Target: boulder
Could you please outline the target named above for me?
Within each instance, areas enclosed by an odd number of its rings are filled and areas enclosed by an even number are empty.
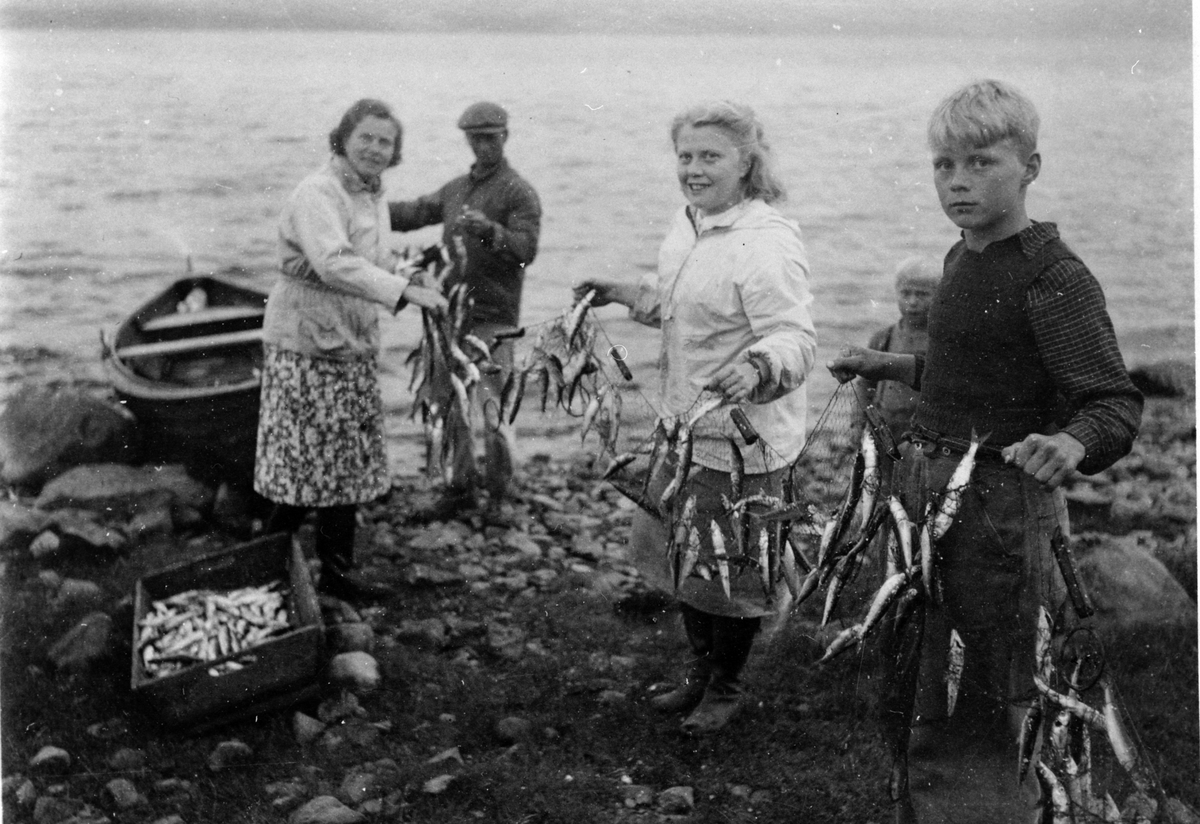
[[[1140,542],[1137,534],[1126,536],[1113,536],[1100,533],[1085,533],[1076,540],[1074,550],[1081,580],[1096,609],[1097,621],[1120,627],[1190,623],[1196,622],[1196,606],[1180,584],[1157,558]]]
[[[380,685],[381,678],[377,661],[369,654],[359,651],[336,654],[329,662],[329,677],[331,682],[351,690],[362,693],[373,691]]]
[[[67,672],[78,672],[86,670],[92,663],[103,658],[109,654],[113,623],[111,617],[104,612],[96,611],[90,613],[83,618],[50,648],[47,656],[57,669]]]
[[[1193,363],[1181,360],[1166,360],[1159,362],[1134,366],[1129,371],[1129,376],[1136,387],[1146,396],[1175,397],[1187,397],[1194,396],[1196,383],[1196,368]]]
[[[6,484],[36,489],[69,468],[87,463],[106,462],[126,463],[136,459],[137,445],[136,420],[122,407],[75,388],[25,384],[11,397],[0,415],[0,476]]]
[[[139,516],[155,520],[154,511],[166,506],[188,507],[203,512],[211,508],[214,492],[188,475],[182,466],[176,465],[135,467],[109,463],[78,466],[69,470],[45,485],[36,502],[38,508],[44,510],[71,508],[90,510],[126,520]]]
[[[12,501],[0,501],[0,552],[25,547],[30,540],[43,531],[49,523],[49,516],[41,510]]]
[[[365,816],[358,812],[348,807],[336,798],[329,795],[323,795],[314,798],[293,812],[288,820],[290,824],[356,824],[365,820]]]

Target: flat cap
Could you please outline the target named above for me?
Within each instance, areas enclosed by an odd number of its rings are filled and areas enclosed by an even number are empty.
[[[485,101],[473,104],[466,109],[458,120],[458,128],[470,132],[497,133],[503,131],[507,128],[507,111],[497,104]]]

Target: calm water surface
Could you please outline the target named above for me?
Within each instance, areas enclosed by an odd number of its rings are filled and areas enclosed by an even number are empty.
[[[822,361],[841,342],[859,342],[895,316],[889,272],[910,253],[941,257],[957,236],[937,205],[922,133],[929,113],[944,93],[969,80],[989,75],[1013,81],[1033,98],[1042,113],[1043,173],[1028,195],[1031,217],[1054,221],[1101,281],[1129,363],[1193,356],[1194,328],[1191,56],[1187,42],[1050,40],[1025,42],[845,37],[734,38],[225,32],[0,31],[3,167],[0,173],[0,345],[50,348],[85,373],[97,365],[97,334],[183,271],[189,257],[195,269],[266,285],[275,277],[277,215],[291,187],[326,157],[326,134],[352,100],[371,95],[392,102],[405,126],[404,162],[385,177],[390,194],[406,198],[430,191],[468,166],[472,157],[454,123],[462,108],[480,98],[496,99],[511,110],[510,162],[538,188],[546,211],[540,255],[529,271],[523,320],[533,324],[567,306],[572,282],[597,274],[633,276],[651,266],[669,215],[680,203],[666,126],[674,112],[697,100],[724,96],[754,105],[764,122],[792,196],[784,208],[802,224],[809,254]],[[628,345],[635,363],[650,363],[656,338],[611,308],[600,311],[608,333]],[[386,322],[386,358],[399,394],[402,356],[415,339],[415,314]],[[820,368],[809,397],[823,405],[832,383]],[[436,232],[395,237],[398,245],[432,243]]]

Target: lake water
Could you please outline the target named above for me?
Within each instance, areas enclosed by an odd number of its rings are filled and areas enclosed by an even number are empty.
[[[393,197],[419,196],[466,169],[472,157],[454,122],[463,107],[479,99],[497,100],[511,111],[509,160],[540,192],[545,214],[540,254],[528,273],[523,322],[545,320],[568,306],[572,282],[599,274],[634,277],[652,265],[669,216],[680,204],[666,124],[678,110],[698,100],[727,96],[758,110],[792,196],[784,208],[804,229],[823,361],[842,342],[864,343],[871,330],[895,319],[890,274],[898,260],[915,253],[940,258],[957,235],[938,207],[923,137],[928,114],[946,92],[968,80],[989,76],[1010,80],[1032,97],[1042,114],[1043,172],[1028,196],[1031,217],[1054,221],[1103,284],[1128,364],[1194,355],[1192,64],[1188,40],[975,40],[920,38],[619,36],[262,32],[0,31],[3,167],[0,173],[0,344],[8,348],[4,380],[9,387],[29,362],[13,347],[42,348],[79,373],[97,374],[98,332],[192,266],[267,286],[275,278],[277,217],[291,188],[327,157],[327,133],[353,99],[370,95],[391,102],[405,126],[404,162],[385,177]],[[415,313],[384,322],[390,398],[400,404],[403,353],[416,339]],[[656,336],[609,307],[599,312],[608,334],[628,345],[634,364],[646,366],[656,353]],[[812,379],[810,403],[823,405],[833,384],[820,366]],[[399,245],[432,243],[434,230],[396,238]]]

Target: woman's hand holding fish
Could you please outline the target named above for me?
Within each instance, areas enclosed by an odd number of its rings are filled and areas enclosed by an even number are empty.
[[[1049,489],[1055,489],[1070,475],[1085,456],[1087,450],[1080,441],[1066,432],[1059,432],[1052,435],[1030,434],[1021,442],[1005,447],[1002,451],[1004,460],[1017,466]]]
[[[403,300],[426,309],[435,310],[445,310],[448,306],[448,302],[444,295],[436,288],[420,285],[413,281],[404,290],[401,296]]]
[[[717,372],[704,388],[720,393],[728,401],[732,403],[741,403],[748,400],[761,381],[759,370],[751,363],[744,361],[727,365]]]

